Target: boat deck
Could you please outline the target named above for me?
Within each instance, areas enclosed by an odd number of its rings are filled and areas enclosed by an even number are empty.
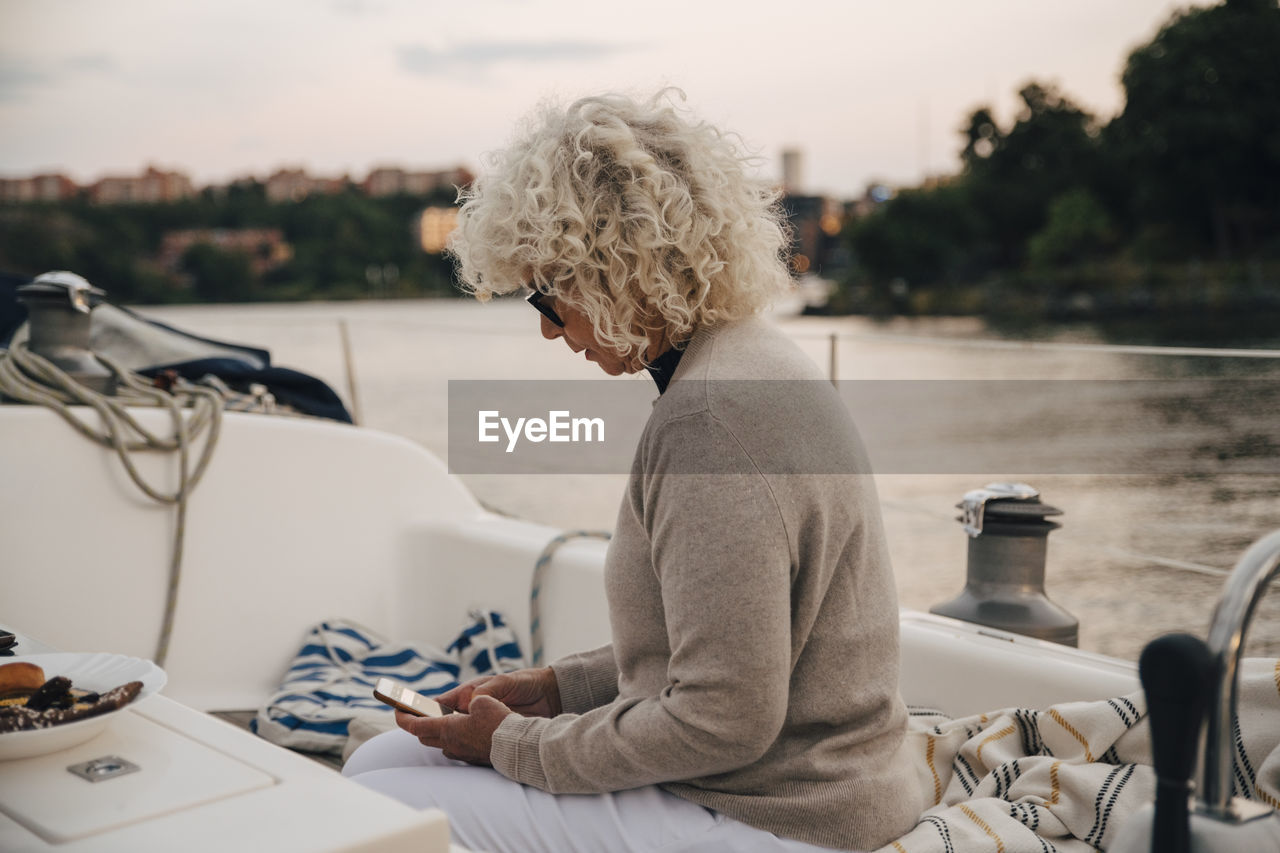
[[[258,713],[254,710],[234,710],[230,711],[212,711],[208,712],[211,716],[229,723],[247,732],[252,732],[249,725]],[[325,753],[310,752],[299,750],[292,750],[295,752],[335,771],[340,771],[344,763],[341,757]]]

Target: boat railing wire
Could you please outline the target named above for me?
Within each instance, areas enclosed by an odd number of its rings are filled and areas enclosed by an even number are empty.
[[[838,332],[806,332],[788,330],[789,336],[796,339],[825,340],[830,341],[853,340],[983,349],[1027,351],[1054,351],[1092,353],[1189,357],[1244,358],[1280,359],[1280,349],[1225,348],[1149,345],[1135,345],[1069,342],[1005,340],[986,338],[945,337],[888,333]]]
[[[1083,342],[1019,340],[951,335],[917,335],[892,332],[836,330],[812,330],[785,328],[787,335],[797,341],[825,341],[833,350],[842,342],[864,342],[1023,352],[1063,352],[1123,355],[1209,358],[1280,359],[1280,349],[1262,348],[1118,344]],[[337,318],[340,326],[348,324],[354,328],[378,327],[386,329],[401,328],[444,335],[525,338],[537,331],[483,324],[427,322],[414,318],[361,317],[357,315],[344,315]],[[303,314],[287,315],[271,313],[251,320],[239,317],[237,326],[330,326],[335,322],[330,318]]]
[[[824,341],[834,344],[844,341],[857,342],[897,343],[926,346],[997,350],[1092,353],[1155,356],[1227,358],[1280,359],[1280,349],[1178,346],[1174,345],[1137,345],[1071,342],[1011,340],[941,336],[913,335],[895,333],[806,331],[786,329],[787,336],[797,340]],[[374,323],[381,327],[410,327],[426,332],[465,336],[475,335],[516,338],[528,338],[530,331],[489,327],[426,323],[410,320],[398,321],[381,319],[374,321],[357,321],[352,324]]]

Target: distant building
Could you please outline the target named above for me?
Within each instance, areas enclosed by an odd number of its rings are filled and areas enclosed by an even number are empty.
[[[781,152],[782,168],[782,184],[784,192],[790,195],[799,195],[803,193],[803,153],[797,149],[786,149]]]
[[[177,201],[195,195],[195,189],[190,179],[185,173],[160,170],[150,165],[141,176],[107,176],[88,187],[89,197],[94,203],[104,205],[130,203],[156,203]]]
[[[150,165],[140,176],[107,176],[83,188],[62,174],[46,174],[20,178],[0,178],[0,202],[58,201],[76,197],[83,190],[93,203],[105,205],[161,203],[181,200],[196,195],[196,190],[190,178],[183,172],[162,170]],[[298,201],[311,195],[336,194],[355,186],[373,198],[400,194],[421,195],[468,185],[474,180],[474,175],[464,167],[435,171],[412,171],[397,167],[385,166],[374,169],[361,183],[355,183],[346,175],[337,178],[312,176],[303,168],[284,168],[276,170],[263,183],[265,198],[276,203]],[[241,177],[224,185],[208,187],[216,194],[231,186],[255,184],[253,177]]]
[[[285,263],[293,257],[292,247],[286,242],[280,229],[270,228],[242,228],[238,229],[185,229],[166,232],[162,239],[157,260],[161,268],[170,273],[180,272],[183,256],[191,247],[201,244],[211,245],[223,250],[241,252],[249,257],[252,270],[260,275]]]
[[[363,184],[364,190],[370,197],[379,197],[400,194],[425,195],[438,190],[464,186],[470,183],[474,178],[470,171],[462,167],[442,171],[428,172],[412,172],[396,167],[379,167],[370,172]]]
[[[310,193],[311,180],[303,169],[282,169],[276,171],[267,178],[264,187],[265,196],[271,202],[295,201],[304,198]]]
[[[457,207],[429,207],[422,211],[417,220],[417,228],[421,249],[430,254],[441,254],[446,247],[448,238],[456,226],[458,211]]]
[[[0,202],[21,202],[58,201],[74,198],[78,191],[77,185],[69,178],[61,174],[44,174],[31,177],[14,179],[0,178]]]
[[[264,187],[266,197],[269,201],[276,202],[298,201],[310,195],[336,194],[343,191],[352,184],[347,176],[336,178],[326,178],[309,176],[303,169],[280,169],[267,178]]]
[[[839,236],[845,222],[846,215],[845,206],[834,200],[822,196],[788,195],[783,196],[782,204],[792,230],[792,247],[791,263],[793,271],[798,274],[831,272],[829,268],[833,252],[839,247]]]

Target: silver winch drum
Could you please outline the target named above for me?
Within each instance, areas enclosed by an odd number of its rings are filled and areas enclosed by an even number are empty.
[[[32,353],[42,357],[86,387],[100,394],[111,395],[115,393],[116,377],[93,354],[90,348],[92,311],[105,297],[104,291],[94,287],[83,277],[67,271],[46,272],[16,290],[17,296],[28,312],[28,347]]]
[[[1062,525],[1049,519],[1063,514],[1062,510],[1041,502],[1039,492],[1025,483],[994,483],[967,493],[957,507],[963,511],[960,520],[968,537],[966,585],[958,597],[930,608],[933,613],[1072,646],[1078,645],[1078,619],[1048,598],[1044,587],[1048,534]]]

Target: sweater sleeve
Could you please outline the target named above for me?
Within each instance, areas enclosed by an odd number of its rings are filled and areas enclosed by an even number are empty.
[[[611,702],[618,694],[618,673],[611,644],[593,650],[570,655],[553,662],[551,666],[556,676],[563,713],[578,714]]]
[[[790,551],[782,518],[767,480],[759,474],[693,474],[711,453],[728,457],[738,471],[752,468],[731,432],[706,412],[667,423],[659,440],[652,443],[643,480],[642,521],[651,551],[638,557],[651,566],[659,585],[670,656],[665,687],[652,695],[628,696],[581,714],[542,719],[509,716],[496,732],[491,757],[494,767],[509,777],[554,793],[595,793],[700,777],[741,768],[760,758],[779,735],[786,715],[790,668]]]

